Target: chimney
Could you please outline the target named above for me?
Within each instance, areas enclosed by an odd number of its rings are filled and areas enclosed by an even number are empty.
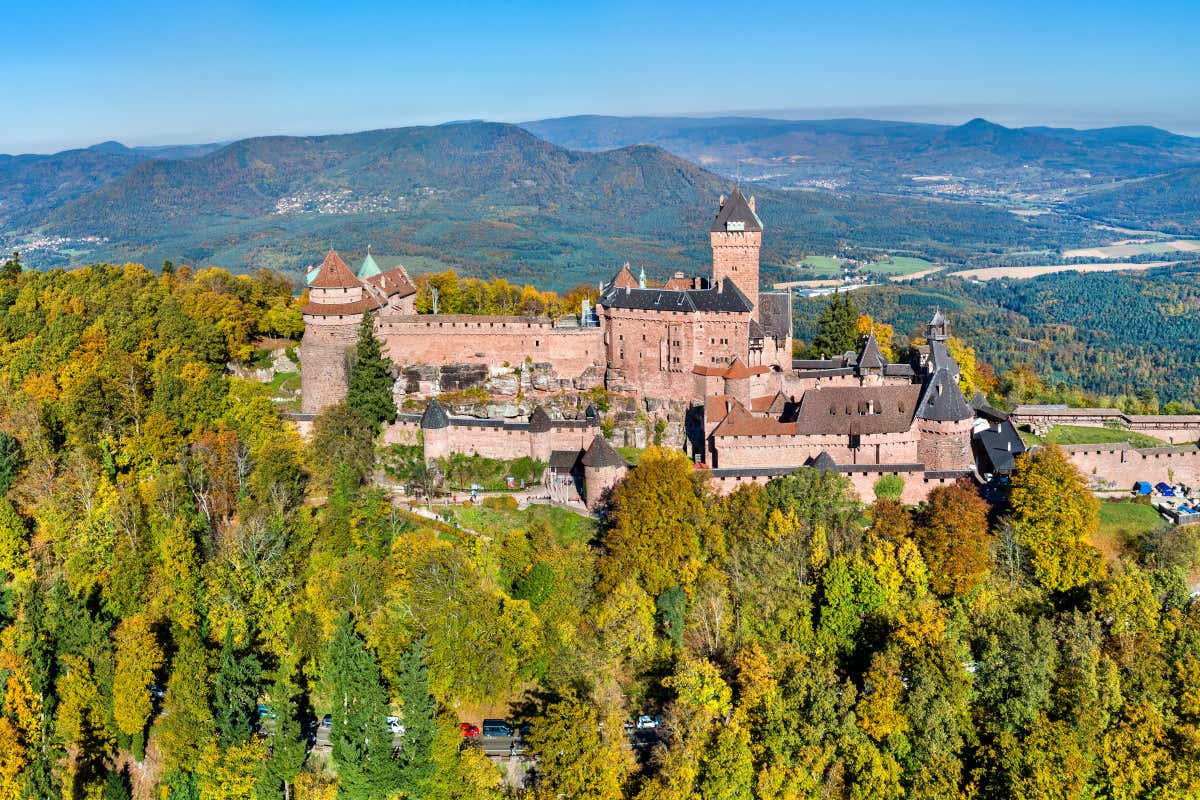
[[[751,211],[756,213],[756,201],[755,196],[751,195],[748,201],[749,206]]]
[[[726,199],[725,195],[721,194],[719,200],[719,208],[723,208],[725,204],[726,200]]]
[[[723,291],[723,285],[724,281],[718,281],[717,284],[717,288],[718,294],[722,293]]]

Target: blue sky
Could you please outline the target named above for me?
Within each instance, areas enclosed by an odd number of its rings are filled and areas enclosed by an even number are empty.
[[[586,2],[277,2],[76,2],[4,0],[1,15],[7,35],[0,51],[0,152],[47,152],[114,139],[133,145],[216,141],[263,134],[330,133],[470,118],[516,121],[581,113],[642,114],[745,112],[797,117],[860,116],[958,122],[980,115],[1007,124],[1065,124],[1083,127],[1142,122],[1200,136],[1200,62],[1196,49],[1200,1],[1038,2],[773,2],[680,3]]]

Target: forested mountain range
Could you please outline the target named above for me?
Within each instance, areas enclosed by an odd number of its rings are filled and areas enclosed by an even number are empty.
[[[1170,171],[1184,165],[1200,163],[1200,140],[1147,126],[1131,126],[1085,130],[1043,127],[1010,128],[978,118],[958,126],[856,119],[816,120],[787,120],[741,117],[705,118],[577,116],[524,123],[525,127],[553,142],[569,148],[599,150],[639,143],[653,144],[720,173],[781,186],[834,186],[861,191],[951,194],[970,197],[1007,196],[1029,193],[1052,193],[1068,186],[1093,186]]]
[[[1110,223],[1183,235],[1196,235],[1200,230],[1200,165],[1185,167],[1162,174],[1128,181],[1117,185],[1084,192],[1071,200],[1068,204],[1081,212]]]
[[[919,336],[936,307],[947,314],[953,328],[998,374],[1027,366],[1046,382],[1048,391],[1039,398],[1086,405],[1101,396],[1119,404],[1121,397],[1155,398],[1161,403],[1195,404],[1200,394],[1200,368],[1193,354],[1200,350],[1200,274],[1194,265],[1132,273],[1058,273],[1025,280],[1001,280],[982,283],[947,277],[910,286],[892,284],[855,291],[851,295],[859,310],[894,325],[898,337]],[[797,335],[803,340],[811,340],[827,298],[796,301]]]
[[[295,276],[331,244],[359,253],[370,243],[375,252],[404,255],[411,267],[452,267],[465,274],[495,275],[556,289],[605,277],[625,260],[645,265],[650,274],[664,277],[677,268],[695,271],[708,261],[706,232],[720,194],[729,192],[730,181],[654,146],[636,145],[603,152],[573,152],[511,125],[474,122],[317,137],[266,137],[238,141],[195,158],[144,158],[129,168],[127,154],[86,151],[70,159],[104,159],[112,176],[100,186],[60,193],[60,198],[12,215],[7,226],[30,235],[107,239],[90,245],[86,258],[214,264],[240,271],[266,266],[287,269]],[[1058,248],[1095,239],[1095,232],[1075,221],[1051,215],[1022,219],[997,208],[906,198],[823,192],[787,192],[765,187],[759,192],[760,210],[772,233],[765,241],[764,260],[769,267],[793,262],[805,253],[833,251],[846,244],[917,252],[935,258],[966,262],[978,254],[1018,248]],[[33,266],[78,262],[81,256],[31,249],[24,260]],[[80,174],[99,175],[99,170],[79,168]]]

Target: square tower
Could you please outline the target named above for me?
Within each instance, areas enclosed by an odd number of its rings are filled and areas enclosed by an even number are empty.
[[[741,192],[739,188],[735,188],[731,196],[720,200],[720,207],[710,231],[710,237],[713,254],[713,280],[715,285],[726,278],[731,279],[752,303],[752,317],[758,320],[760,251],[762,232],[762,223],[756,213],[754,196],[747,199]]]

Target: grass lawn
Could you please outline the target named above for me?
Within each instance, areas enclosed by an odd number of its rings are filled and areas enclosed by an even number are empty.
[[[1142,536],[1166,523],[1156,510],[1150,505],[1125,501],[1101,500],[1100,505],[1100,524],[1096,537],[1091,543],[1104,553],[1109,562],[1116,562],[1123,555],[1129,554],[1136,546]]]
[[[637,466],[644,451],[644,448],[620,446],[615,448],[622,457],[632,466]]]
[[[300,372],[277,372],[268,387],[271,396],[277,400],[278,407],[287,411],[300,411],[300,400],[299,393],[301,386]]]
[[[565,546],[574,543],[586,543],[595,535],[596,523],[592,518],[555,506],[534,504],[523,510],[513,511],[490,509],[477,504],[469,508],[452,508],[453,512],[460,525],[484,534],[492,535],[513,530],[526,530],[538,522],[546,524],[555,534],[559,542]]]
[[[841,277],[842,271],[840,258],[828,256],[809,256],[801,262],[799,271],[802,275],[816,278]]]
[[[894,256],[885,261],[872,263],[863,267],[863,271],[885,275],[905,275],[928,270],[934,268],[934,264],[926,260],[920,258],[904,256]]]
[[[1066,425],[1054,425],[1046,436],[1041,437],[1022,430],[1020,435],[1027,444],[1041,444],[1052,443],[1064,445],[1070,444],[1127,443],[1135,447],[1151,447],[1167,445],[1166,442],[1139,432],[1101,427]]]

